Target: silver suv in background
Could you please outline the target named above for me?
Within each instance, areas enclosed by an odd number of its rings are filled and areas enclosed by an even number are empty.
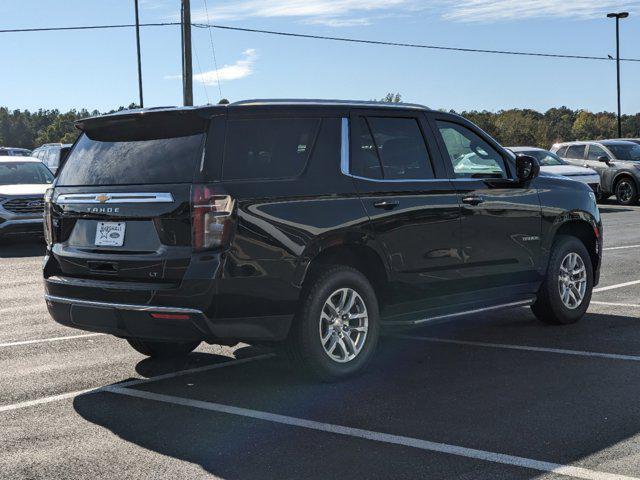
[[[640,190],[640,145],[632,141],[622,140],[603,140],[599,141],[585,141],[558,143],[552,146],[551,151],[571,164],[591,168],[597,171],[601,179],[602,200],[614,195],[620,205],[631,205],[637,203]]]
[[[45,144],[35,149],[31,154],[31,156],[36,157],[48,167],[51,172],[55,175],[57,171],[66,158],[71,147],[71,144],[53,143]]]
[[[26,149],[22,148],[8,147],[0,147],[0,157],[5,156],[14,156],[27,157],[31,155],[31,150]]]
[[[0,239],[16,236],[22,239],[27,234],[43,235],[44,194],[53,181],[54,177],[44,164],[32,157],[6,156],[0,158]]]

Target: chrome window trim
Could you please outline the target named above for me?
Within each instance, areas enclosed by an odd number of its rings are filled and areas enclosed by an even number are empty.
[[[186,313],[200,315],[204,315],[201,310],[178,307],[154,306],[147,305],[125,304],[93,301],[57,296],[45,294],[45,301],[50,302],[67,304],[108,308],[112,308],[120,310],[129,310],[147,312],[159,312]]]
[[[150,193],[146,192],[136,193],[127,193],[119,192],[117,193],[98,193],[76,194],[61,194],[57,196],[53,203],[60,205],[71,204],[111,204],[116,203],[120,204],[125,203],[173,203],[174,199],[172,194],[167,192],[163,193]],[[100,200],[105,197],[109,198]]]

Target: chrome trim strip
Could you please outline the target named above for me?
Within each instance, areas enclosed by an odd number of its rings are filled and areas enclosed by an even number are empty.
[[[350,175],[349,172],[349,160],[350,162],[349,153],[349,119],[343,116],[341,124],[341,172],[346,175]]]
[[[114,308],[120,310],[129,310],[147,312],[187,313],[199,315],[205,315],[201,310],[187,308],[141,305],[123,304],[104,302],[93,301],[62,297],[45,294],[45,301],[49,302],[70,304],[75,305],[89,306],[107,308]]]
[[[120,192],[116,193],[98,193],[76,194],[59,194],[53,203],[61,205],[68,204],[111,204],[116,203],[120,204],[125,203],[173,203],[174,199],[172,194],[167,192],[161,193],[150,193],[146,192],[136,193],[127,193]]]
[[[536,300],[532,299],[532,300],[521,301],[481,308],[465,311],[425,318],[417,320],[397,322],[390,321],[382,322],[383,325],[392,326],[420,325],[426,323],[452,318],[480,313],[490,311],[529,305],[533,304]]]

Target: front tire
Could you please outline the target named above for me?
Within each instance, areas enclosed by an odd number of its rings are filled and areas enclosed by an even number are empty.
[[[590,257],[583,243],[575,237],[560,235],[555,242],[551,254],[546,276],[540,288],[536,302],[530,307],[537,318],[544,323],[554,325],[564,325],[576,323],[583,317],[590,303],[593,286],[593,269]]]
[[[626,206],[633,205],[637,202],[638,198],[638,190],[635,182],[632,178],[623,177],[616,183],[615,190],[617,202],[620,205]]]
[[[182,357],[189,354],[198,347],[201,342],[199,341],[187,342],[171,342],[151,341],[135,338],[128,338],[127,341],[136,351],[146,356],[154,358],[169,358]]]
[[[331,266],[325,268],[317,274],[303,290],[300,307],[286,342],[286,351],[291,360],[316,377],[327,382],[339,380],[363,371],[372,358],[377,345],[379,334],[379,319],[378,304],[375,292],[367,278],[356,269],[344,266]]]

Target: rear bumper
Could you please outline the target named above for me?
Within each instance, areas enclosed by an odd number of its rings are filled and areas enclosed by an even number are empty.
[[[279,341],[285,339],[293,316],[288,315],[225,319],[210,319],[200,310],[188,308],[170,307],[102,302],[63,297],[47,294],[45,298],[48,310],[54,320],[63,325],[84,330],[110,334],[125,338],[139,338],[163,341],[188,341],[197,340],[212,343],[228,343],[238,341]]]

